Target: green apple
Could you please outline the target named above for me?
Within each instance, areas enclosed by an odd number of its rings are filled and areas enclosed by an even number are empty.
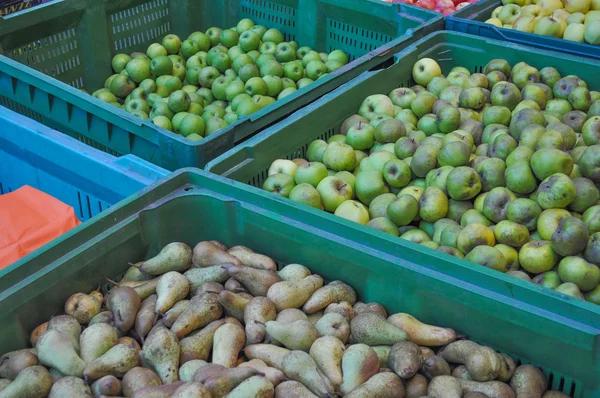
[[[583,213],[587,210],[595,205],[600,199],[600,194],[598,189],[590,179],[584,178],[576,178],[572,180],[576,189],[576,193],[574,201],[569,204],[569,209],[576,212]]]
[[[339,177],[329,176],[319,182],[316,188],[320,195],[323,203],[324,209],[330,212],[334,212],[342,203],[352,198],[353,192],[350,185]]]
[[[213,117],[205,120],[205,135],[208,136],[220,130],[225,127],[227,127],[227,123],[221,118],[217,117]]]
[[[563,282],[572,283],[578,286],[581,291],[586,292],[591,290],[597,287],[600,280],[600,268],[588,262],[581,258],[572,256],[568,256],[561,260],[558,266],[558,275]]]
[[[276,159],[271,165],[268,171],[268,176],[275,174],[282,173],[290,175],[291,177],[295,177],[298,167],[296,163],[291,160],[283,159]]]
[[[442,75],[440,66],[436,61],[430,58],[422,58],[414,64],[412,72],[412,76],[416,83],[423,86],[427,86],[434,77]]]
[[[168,54],[177,54],[179,51],[181,47],[182,43],[181,39],[176,35],[172,34],[168,34],[163,38],[162,43],[163,47],[167,50]]]
[[[449,172],[446,181],[447,190],[450,197],[455,200],[464,200],[471,199],[478,195],[481,190],[482,185],[479,176],[476,171],[469,167],[463,166],[455,168]]]
[[[307,148],[306,157],[310,162],[323,162],[323,156],[328,145],[324,140],[316,140],[311,142]]]
[[[268,88],[266,82],[262,78],[258,77],[253,77],[246,81],[245,86],[246,93],[252,96],[257,95],[266,95]]]
[[[153,43],[148,47],[146,52],[147,56],[151,59],[153,59],[159,56],[164,55],[162,56],[167,56],[168,54],[167,50],[161,44],[157,43]]]
[[[333,142],[328,145],[323,154],[323,162],[328,169],[339,171],[347,170],[348,171],[353,171],[356,166],[356,158],[354,150],[351,146],[341,142]]]
[[[468,209],[462,216],[460,221],[460,225],[464,228],[468,225],[477,223],[478,224],[482,224],[486,226],[491,226],[491,221],[478,211],[474,209]]]
[[[515,109],[522,99],[520,90],[517,86],[511,83],[505,82],[501,82],[494,86],[491,93],[490,98],[492,105],[503,106],[507,108],[511,111]]]
[[[261,54],[257,60],[256,63],[257,67],[260,68],[266,63],[270,61],[278,62],[273,54],[265,53],[267,54]]]
[[[356,177],[355,186],[357,196],[360,201],[368,206],[374,198],[382,194],[389,192],[389,189],[384,180],[382,172],[378,170],[365,170],[359,172]]]
[[[465,226],[459,234],[456,241],[457,249],[466,254],[470,252],[475,248],[479,246],[494,246],[495,242],[495,237],[493,231],[486,225],[478,223],[471,223]]]
[[[245,83],[252,78],[259,77],[260,74],[256,64],[246,64],[239,69],[239,78]]]
[[[275,43],[271,42],[264,42],[259,46],[259,51],[261,55],[266,54],[273,55],[273,58],[276,59],[274,56],[275,52],[276,52],[277,46]]]
[[[318,52],[314,51],[311,51],[307,53],[301,58],[302,65],[306,68],[306,67],[311,61],[315,60],[321,62],[321,57],[320,57]]]
[[[136,88],[135,83],[128,77],[124,75],[118,75],[111,81],[110,86],[110,91],[117,97],[122,98],[126,98]]]
[[[413,196],[405,194],[400,196],[388,204],[386,211],[387,216],[396,226],[404,226],[409,224],[418,216],[419,208],[418,201]]]
[[[179,112],[172,117],[171,122],[172,122],[173,128],[176,133],[180,132],[181,121],[190,113],[184,112]]]
[[[509,202],[515,198],[514,193],[503,187],[496,187],[489,192],[484,199],[482,211],[483,215],[494,222],[498,223],[506,218],[507,206]]]
[[[132,59],[129,55],[125,54],[116,54],[112,59],[111,64],[112,68],[115,73],[121,73],[124,69],[125,71],[126,66],[131,60]]]
[[[448,198],[442,190],[434,186],[430,186],[425,189],[419,201],[419,215],[423,221],[434,222],[446,216],[449,207]]]
[[[263,184],[263,189],[269,192],[285,197],[289,197],[290,194],[295,185],[293,177],[287,174],[280,173],[274,174],[268,177]]]
[[[260,36],[256,32],[249,30],[247,30],[240,35],[239,40],[239,46],[244,52],[248,52],[253,50],[257,50],[260,46],[261,42]]]
[[[294,201],[300,203],[313,207],[320,210],[324,209],[319,192],[317,191],[315,187],[306,183],[302,183],[297,185],[290,191],[289,195],[289,199]]]
[[[192,134],[196,134],[200,136],[204,136],[205,127],[205,123],[203,119],[199,116],[194,114],[188,114],[180,121],[179,128],[179,133],[184,136],[187,137]]]
[[[117,102],[117,97],[108,89],[101,89],[93,93],[93,96],[105,102],[109,103],[113,102]]]
[[[304,77],[304,69],[302,65],[301,61],[298,60],[294,61],[285,63],[283,67],[284,69],[284,76],[296,82]]]
[[[406,186],[411,180],[412,175],[410,167],[403,161],[398,159],[391,159],[384,164],[382,173],[384,178],[388,185],[395,188],[400,188]]]
[[[388,96],[394,105],[399,106],[403,109],[407,109],[410,110],[412,101],[416,98],[417,94],[409,88],[403,88],[397,88],[391,91]]]
[[[284,69],[283,66],[276,61],[266,61],[260,68],[260,76],[263,77],[268,76],[272,76],[283,77],[284,73]]]
[[[572,106],[576,110],[587,111],[592,104],[590,90],[586,87],[575,87],[571,92],[568,97],[568,99]]]
[[[161,115],[158,115],[152,118],[152,122],[156,125],[169,131],[173,131],[172,125],[170,119],[165,116]]]
[[[568,25],[565,30],[563,37],[563,39],[574,42],[585,43],[585,34],[586,26],[581,23],[574,23]]]
[[[295,88],[289,87],[282,90],[277,97],[277,100],[280,100],[293,93],[298,90]]]
[[[353,125],[347,130],[346,139],[346,143],[354,149],[363,150],[371,148],[373,146],[374,140],[375,128],[368,123],[361,121],[357,122],[359,123]]]
[[[323,62],[321,61],[313,60],[315,61],[310,61],[306,66],[306,71],[308,78],[313,79],[311,80],[316,80],[322,75],[326,73],[327,73],[327,68]]]
[[[579,159],[578,162],[582,175],[592,180],[596,184],[600,184],[600,145],[596,144],[588,147],[584,150]]]
[[[225,53],[216,53],[211,59],[211,63],[210,61],[211,66],[215,67],[220,73],[224,73],[226,70],[231,68],[232,64],[232,62],[229,56]]]
[[[583,221],[575,217],[563,217],[551,237],[552,249],[561,256],[570,256],[578,254],[584,251],[589,239],[589,232]]]
[[[371,219],[382,217],[387,217],[387,209],[389,204],[397,199],[396,195],[392,193],[385,193],[374,198],[371,202],[369,206],[369,214]]]
[[[220,76],[220,73],[215,67],[209,66],[202,69],[198,76],[198,83],[204,88],[211,88],[213,83],[216,78]]]
[[[361,203],[357,201],[353,200],[346,200],[339,205],[336,209],[334,213],[335,215],[354,222],[364,225],[368,224],[369,218],[369,214],[367,208]]]
[[[168,106],[174,113],[183,112],[187,110],[191,102],[190,98],[188,93],[182,90],[177,90],[170,95],[168,99]]]
[[[387,96],[379,94],[374,94],[376,95],[371,95],[366,98],[365,99],[360,106],[358,114],[364,117],[369,120],[373,119],[379,115],[386,115],[392,117],[394,116],[394,106],[391,100]]]
[[[317,187],[322,180],[328,176],[327,169],[325,165],[319,162],[307,162],[300,165],[297,169],[295,175],[295,180],[296,184],[300,184],[307,183],[315,187]]]
[[[460,141],[455,141],[445,145],[438,153],[437,158],[439,166],[450,166],[454,167],[463,166],[467,165],[469,162],[471,151],[469,147],[464,142]]]
[[[279,30],[272,28],[270,29],[269,29],[263,34],[262,39],[263,42],[272,42],[276,44],[278,44],[284,41],[284,36]]]
[[[458,109],[451,105],[446,105],[439,109],[436,113],[437,126],[442,133],[450,133],[457,130],[461,123],[461,114]]]
[[[329,53],[327,61],[331,61],[333,60],[338,61],[343,65],[347,64],[349,61],[348,55],[344,52],[341,50],[335,50],[330,53]]]
[[[600,16],[592,21],[591,19],[589,23],[586,18],[584,37],[585,42],[594,45],[600,45],[600,27],[598,23],[600,20]]]
[[[418,94],[416,98],[411,102],[411,109],[414,114],[419,118],[431,113],[432,113],[434,105],[437,99],[435,96],[427,92],[423,92],[425,93]]]
[[[315,81],[309,78],[302,78],[296,82],[297,89],[300,89],[309,85],[313,83]]]
[[[247,116],[260,110],[261,109],[259,105],[254,101],[250,98],[245,98],[240,101],[235,112],[238,117]]]
[[[370,220],[367,224],[367,226],[380,231],[386,233],[390,234],[394,236],[399,236],[398,228],[389,218],[385,217],[378,217]]]
[[[150,112],[150,107],[147,101],[146,101],[142,99],[131,99],[125,106],[125,110],[130,113],[133,113],[139,111],[143,112],[147,114]]]
[[[569,212],[563,209],[548,209],[541,212],[542,213],[538,216],[537,225],[537,231],[542,239],[546,240],[550,240],[552,236],[557,229],[561,219],[572,216]]]
[[[240,37],[239,33],[234,29],[226,29],[221,32],[219,39],[221,44],[228,48],[230,48],[237,45]],[[182,52],[183,54],[183,50],[182,48]]]
[[[150,113],[149,114],[150,118],[154,119],[157,116],[163,116],[170,120],[175,116],[168,106],[168,104],[164,102],[158,102],[160,103],[155,103]]]
[[[210,49],[211,45],[211,39],[204,33],[197,31],[189,35],[187,39],[195,42],[199,45],[200,49],[199,51],[207,51]]]
[[[275,54],[276,60],[282,63],[288,62],[296,60],[295,50],[290,44],[286,42],[281,43],[277,44]]]

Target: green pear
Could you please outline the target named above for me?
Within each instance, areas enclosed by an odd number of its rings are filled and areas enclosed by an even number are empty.
[[[320,371],[330,380],[333,385],[335,390],[337,391],[342,383],[343,379],[342,370],[342,359],[344,355],[345,347],[342,341],[332,336],[324,336],[317,339],[310,348],[310,355],[316,363]]]
[[[285,397],[304,398],[318,398],[318,396],[314,394],[306,387],[302,383],[295,381],[291,380],[279,384],[275,389],[275,397],[281,398]]]
[[[174,242],[167,245],[154,257],[143,262],[138,265],[139,270],[146,274],[158,276],[171,271],[183,272],[190,268],[192,264],[192,249],[187,244],[180,242]]]
[[[212,362],[229,368],[237,367],[239,353],[244,347],[246,342],[244,329],[240,324],[230,323],[226,323],[215,331],[213,338],[213,343]]]
[[[251,359],[259,359],[265,363],[269,366],[274,367],[280,370],[284,369],[283,368],[283,361],[286,355],[292,351],[285,348],[276,346],[271,344],[255,344],[247,346],[244,350],[244,353],[247,358]]]
[[[222,266],[229,272],[230,276],[234,278],[243,284],[253,296],[266,296],[267,293],[270,287],[274,284],[281,281],[281,279],[277,273],[272,271],[261,269],[256,269],[248,266],[228,265]]]
[[[288,308],[298,308],[305,304],[315,291],[323,286],[323,278],[317,275],[311,275],[301,280],[293,281],[284,281],[273,284],[269,289],[266,296],[274,303],[278,312]]]
[[[220,265],[216,265],[212,266],[208,266],[203,268],[193,268],[185,272],[184,275],[189,282],[191,291],[194,291],[203,285],[204,283],[209,282],[225,283],[229,278],[229,273]]]
[[[72,344],[76,351],[79,351],[79,344],[81,332],[81,327],[78,321],[74,317],[67,315],[60,315],[52,318],[48,323],[47,330],[56,330],[61,332],[71,340]]]
[[[86,381],[96,380],[104,376],[111,375],[121,378],[131,369],[139,365],[140,361],[139,355],[137,349],[129,345],[123,344],[118,344],[107,351],[106,353],[90,362],[88,364],[84,372],[84,376]]]
[[[100,357],[116,345],[119,337],[115,328],[111,325],[104,323],[97,323],[86,328],[82,333],[80,339],[80,357],[87,363],[88,363]]]
[[[129,397],[134,395],[134,391],[141,388],[152,386],[158,386],[162,384],[162,382],[158,375],[153,371],[149,369],[141,367],[135,367],[131,369],[123,376],[121,385],[122,395]]]
[[[214,334],[219,327],[225,324],[224,320],[220,319],[212,322],[197,332],[187,337],[183,338],[180,342],[180,356],[179,363],[182,364],[192,360],[208,360],[210,352],[211,352],[213,345]]]
[[[342,315],[338,313],[333,312],[324,314],[315,324],[317,330],[321,336],[333,336],[337,338],[345,344],[348,341],[350,333],[350,327],[346,318]]]
[[[106,296],[107,308],[112,312],[116,328],[124,334],[134,326],[136,316],[141,306],[141,297],[133,288],[125,286],[113,288]]]
[[[316,363],[308,353],[302,351],[296,350],[287,354],[283,359],[282,370],[286,376],[292,380],[299,381],[316,395],[321,398],[326,398],[334,395],[334,387],[330,380],[321,373]]]
[[[159,314],[164,314],[178,301],[185,298],[189,294],[190,284],[186,278],[186,277],[179,273],[174,271],[170,271],[161,276],[156,287],[156,292],[158,296],[156,307],[156,312]]]
[[[279,271],[278,274],[283,281],[288,281],[301,280],[310,275],[311,274],[310,270],[306,267],[302,265],[298,264],[288,264]]]
[[[357,387],[348,394],[344,396],[348,398],[368,398],[372,397],[385,398],[405,397],[405,388],[401,378],[392,372],[383,372],[374,375],[361,385]]]
[[[166,398],[170,397],[181,387],[187,383],[179,381],[171,384],[165,385],[152,385],[139,388],[135,390],[132,394],[132,398],[146,398],[151,397]]]
[[[345,351],[342,360],[342,366],[343,380],[339,390],[344,394],[347,394],[360,385],[379,372],[379,358],[372,348],[365,344],[352,344]]]
[[[239,293],[234,293],[227,290],[224,290],[219,293],[218,298],[219,303],[222,305],[227,315],[234,317],[240,321],[243,321],[245,308],[252,298],[249,294],[241,292]]]
[[[278,321],[270,321],[265,324],[267,333],[281,343],[287,348],[293,350],[300,350],[308,352],[310,348],[317,338],[319,338],[319,333],[315,327],[309,321],[300,320],[290,323]]]
[[[162,326],[154,332],[148,335],[142,350],[142,354],[146,363],[158,374],[164,384],[168,384],[178,381],[178,371],[180,360],[180,348],[178,340],[174,333]]]
[[[330,304],[343,301],[350,303],[352,306],[356,301],[356,293],[352,287],[341,281],[334,281],[322,287],[313,293],[303,306],[303,310],[306,314],[310,314],[326,308]]]
[[[218,300],[218,296],[213,293],[205,293],[194,296],[187,307],[174,323],[170,330],[180,339],[190,334],[193,330],[201,328],[207,325],[211,322],[220,319],[223,314],[223,309]]]
[[[69,337],[63,333],[56,330],[47,330],[39,339],[36,347],[39,361],[46,366],[56,368],[64,374],[70,376],[83,377],[87,363],[80,358]]]
[[[414,343],[409,341],[402,341],[393,345],[388,356],[388,367],[394,371],[399,376],[404,379],[408,379],[414,376],[421,368],[423,364],[423,356],[420,347]]]
[[[256,369],[248,367],[227,368],[221,365],[211,363],[201,368],[194,374],[193,381],[201,383],[207,388],[212,395],[212,397],[223,397],[244,381],[253,376],[259,373]]]
[[[252,376],[241,383],[230,392],[227,396],[229,398],[263,397],[274,397],[274,386],[269,380],[264,377],[260,376]]]
[[[266,297],[254,297],[246,306],[244,310],[244,319],[246,339],[249,344],[261,343],[264,339],[266,334],[266,322],[275,320],[277,313],[274,303]]]
[[[46,397],[50,392],[53,384],[53,380],[46,368],[42,366],[32,366],[25,369],[18,374],[14,381],[0,391],[0,397],[4,398],[21,397]],[[54,333],[60,333],[55,331]]]
[[[374,312],[363,312],[356,315],[351,322],[351,331],[350,342],[366,344],[370,346],[379,345],[392,345],[398,342],[403,341],[408,339],[408,335],[401,329],[388,322],[381,314]]]
[[[0,378],[4,378],[14,380],[21,371],[28,367],[38,365],[39,363],[35,350],[29,349],[23,349],[4,354],[0,358]]]

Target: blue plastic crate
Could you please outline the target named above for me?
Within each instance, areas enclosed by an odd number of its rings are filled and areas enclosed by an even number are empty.
[[[446,29],[458,32],[471,34],[503,41],[533,46],[544,49],[558,51],[575,55],[595,58],[600,60],[600,46],[583,43],[578,43],[569,41],[559,38],[553,38],[504,28],[500,28],[484,22],[491,17],[491,14],[494,9],[502,5],[501,0],[481,0],[462,9],[450,15],[446,19]]]
[[[0,194],[8,193],[24,185],[28,185],[45,192],[73,207],[79,219],[85,221],[126,197],[136,192],[166,175],[168,171],[136,157],[132,154],[118,158],[88,146],[74,139],[4,107],[0,106]]]

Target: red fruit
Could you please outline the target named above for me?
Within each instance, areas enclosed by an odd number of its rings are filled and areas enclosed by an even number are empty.
[[[441,11],[441,13],[445,16],[447,16],[455,12],[455,9],[453,8],[446,8]]]
[[[419,7],[427,9],[432,10],[435,8],[436,4],[435,5],[435,0],[418,0],[413,4]]]
[[[456,10],[459,10],[471,4],[467,1],[464,1],[462,2],[457,5],[456,6]]]
[[[437,7],[442,8],[449,8],[454,9],[455,7],[455,6],[452,0],[437,0]]]

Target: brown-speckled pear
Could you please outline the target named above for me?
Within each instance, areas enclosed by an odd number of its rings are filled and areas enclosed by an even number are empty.
[[[343,301],[339,303],[333,303],[326,307],[323,314],[333,313],[337,313],[343,316],[347,320],[348,324],[355,315],[355,313],[352,305],[347,302]]]
[[[355,344],[349,346],[345,351],[342,360],[342,366],[343,380],[339,390],[344,394],[347,394],[360,385],[379,372],[379,358],[372,348],[365,344]]]
[[[427,392],[428,396],[436,398],[462,398],[463,392],[460,380],[451,376],[437,376],[431,380],[428,386]]]
[[[461,340],[452,343],[440,350],[437,354],[443,357],[446,361],[457,364],[464,364],[470,376],[476,381],[485,381],[494,380],[500,372],[501,366],[500,358],[494,350],[488,347],[481,346],[474,342],[467,340]]]
[[[433,346],[440,346],[448,344],[452,342],[456,339],[456,332],[452,329],[428,325],[419,321],[417,318],[405,313],[397,313],[388,317],[388,322],[403,330],[408,334],[409,340],[418,345]]]
[[[244,318],[246,339],[249,344],[261,343],[264,339],[266,332],[266,328],[265,323],[276,319],[277,313],[274,303],[266,297],[254,297],[246,306],[244,310]]]
[[[195,330],[203,327],[216,320],[220,319],[223,314],[223,309],[218,300],[217,294],[211,293],[206,293],[194,296],[187,307],[172,325],[171,330],[180,339],[188,335]]]
[[[402,341],[393,345],[388,357],[388,367],[391,369],[403,379],[407,379],[412,377],[420,370],[423,363],[422,352],[419,346],[412,342],[408,341]]]
[[[245,265],[253,268],[266,270],[273,271],[277,271],[277,265],[272,259],[267,256],[260,254],[256,253],[247,247],[243,246],[235,246],[227,250],[228,254],[232,255],[241,261],[241,263]]]
[[[149,369],[141,367],[135,367],[127,372],[122,379],[121,387],[122,389],[122,394],[127,397],[130,397],[134,395],[134,391],[141,388],[149,386],[155,386],[162,385],[162,382],[159,376],[153,371]]]
[[[141,305],[141,298],[137,291],[130,287],[115,287],[107,295],[107,308],[109,308],[113,314],[114,323],[118,330],[124,333],[128,332],[134,325],[135,319]]]
[[[97,380],[90,385],[93,396],[117,396],[121,394],[121,383],[119,379],[114,376],[110,375],[109,376],[105,376]]]
[[[221,326],[225,324],[225,320],[217,320],[212,322],[199,331],[191,334],[191,335],[184,338],[180,341],[180,365],[192,360],[208,360],[211,351],[213,346],[213,340],[216,330]]]
[[[259,359],[266,363],[269,366],[274,367],[282,371],[283,371],[283,361],[286,355],[292,351],[285,348],[269,344],[253,344],[245,347],[244,352],[245,356],[250,359]]]
[[[239,265],[243,264],[238,258],[228,253],[220,247],[209,241],[204,241],[198,243],[194,248],[192,262],[197,267],[207,267],[216,265],[220,265],[228,263]]]
[[[5,378],[14,380],[21,371],[29,367],[38,365],[39,363],[35,350],[29,349],[20,350],[9,352],[0,357],[0,378]]]
[[[287,348],[293,350],[300,350],[308,352],[315,340],[319,338],[319,333],[315,327],[309,321],[303,320],[299,320],[290,323],[278,321],[270,321],[266,323],[266,330],[268,334],[281,343]]]
[[[216,398],[224,396],[240,384],[245,380],[259,373],[256,369],[245,367],[229,368],[216,364],[210,364],[199,369],[193,376],[193,381],[201,383],[211,392],[212,396]]]
[[[52,387],[48,396],[48,398],[55,398],[74,397],[83,398],[92,397],[92,393],[90,387],[85,384],[83,380],[77,377],[69,376],[60,379],[55,382]]]
[[[31,366],[20,372],[13,382],[0,391],[0,398],[27,397],[46,397],[49,393],[53,384],[53,380],[46,368],[42,366]]]
[[[88,363],[100,357],[117,344],[118,336],[117,331],[114,326],[104,323],[97,323],[86,328],[82,333],[80,339],[80,357],[87,363]]]
[[[81,333],[81,326],[76,319],[71,316],[67,315],[60,315],[55,317],[54,317],[49,321],[47,330],[56,330],[62,333],[70,339],[75,350],[79,352],[79,341]]]
[[[545,376],[539,368],[529,364],[525,364],[516,368],[513,376],[510,382],[510,385],[517,395],[519,397],[531,396],[532,397],[541,397],[543,393],[547,391],[547,381]]]
[[[150,386],[140,388],[134,391],[132,398],[170,398],[179,387],[183,386],[186,383],[179,381],[174,383],[166,385]]]
[[[479,392],[484,394],[489,397],[502,398],[515,398],[516,396],[514,392],[511,387],[507,384],[502,382],[496,381],[478,382],[474,381],[462,380],[459,379],[459,382],[462,387],[462,389],[465,394],[471,392]]]
[[[427,395],[428,387],[429,382],[426,377],[418,373],[410,379],[406,380],[405,388],[406,398],[419,398]]]
[[[255,296],[266,296],[269,288],[274,284],[281,281],[281,279],[277,273],[269,270],[257,269],[248,266],[230,265],[223,265],[223,268],[227,270],[231,276],[241,283],[247,290],[251,294]]]
[[[192,250],[187,244],[180,242],[173,242],[168,244],[155,256],[147,260],[137,264],[137,268],[145,274],[155,276],[161,275],[171,271],[183,272],[190,268],[192,264]]]
[[[88,324],[91,319],[101,311],[103,301],[103,297],[102,293],[98,291],[95,291],[89,294],[79,293],[74,294],[65,302],[65,312],[66,314],[74,317],[80,324],[84,325]]]
[[[321,336],[333,336],[337,338],[344,343],[347,343],[350,335],[350,327],[348,323],[344,317],[340,314],[336,313],[329,313],[323,315],[316,321],[315,326],[317,330]]]
[[[240,321],[243,321],[245,308],[252,299],[242,293],[234,293],[227,290],[222,290],[218,296],[218,300],[225,310],[225,313],[229,315],[234,317]]]
[[[248,378],[232,390],[226,397],[229,398],[244,398],[248,397],[259,398],[274,398],[274,385],[266,378],[258,375]]]
[[[426,359],[424,359],[421,371],[427,378],[431,379],[437,376],[445,375],[450,377],[451,371],[449,364],[440,356],[435,355],[431,355]]]
[[[263,377],[267,379],[275,386],[287,379],[281,370],[271,367],[267,366],[262,360],[254,359],[247,362],[242,362],[239,366],[243,367],[244,366],[250,367],[255,369],[264,375]]]
[[[310,314],[326,308],[329,304],[342,302],[343,301],[347,302],[353,305],[356,302],[357,298],[355,290],[347,284],[338,280],[339,281],[334,281],[322,287],[313,293],[303,306],[303,311]]]
[[[310,355],[316,363],[319,369],[332,383],[336,391],[338,390],[343,380],[342,367],[342,360],[345,350],[344,344],[338,339],[332,336],[323,336],[316,340],[311,347],[309,353]]]
[[[387,312],[383,306],[381,304],[372,302],[370,303],[356,302],[354,305],[353,309],[355,314],[358,314],[362,312],[375,312],[380,313],[383,317],[387,318],[388,317]]]
[[[179,372],[179,380],[187,382],[191,382],[196,371],[204,366],[208,365],[208,362],[201,360],[192,360],[184,363],[180,365]]]
[[[87,365],[86,362],[81,359],[73,346],[71,339],[63,333],[56,330],[49,330],[40,337],[37,346],[38,358],[41,363],[49,367],[54,367],[66,375],[79,377],[83,377],[83,373]]]
[[[202,383],[196,382],[192,382],[184,384],[177,389],[170,398],[213,398],[210,392]]]
[[[279,271],[278,274],[282,280],[286,281],[299,280],[303,279],[311,274],[310,270],[306,267],[302,265],[298,264],[288,264]]]
[[[267,297],[274,303],[278,312],[290,308],[299,308],[303,306],[306,301],[310,298],[315,291],[323,286],[323,278],[317,275],[311,275],[301,280],[287,281],[278,282],[272,285],[267,293]]]
[[[316,363],[308,353],[297,350],[289,353],[284,357],[282,370],[287,377],[293,380],[299,381],[320,398],[328,398],[333,396],[334,392],[334,387],[330,380],[321,373]]]
[[[158,297],[156,305],[156,313],[160,314],[164,314],[173,307],[176,302],[185,298],[188,294],[190,289],[190,285],[186,277],[179,273],[174,271],[171,271],[161,276],[157,284],[156,291]]]
[[[130,345],[119,344],[113,347],[100,357],[90,362],[87,366],[84,372],[84,376],[85,380],[91,383],[91,381],[96,380],[104,376],[111,375],[121,378],[130,370],[139,365],[140,361],[138,350]]]
[[[158,295],[154,294],[148,297],[142,301],[141,305],[136,317],[134,325],[134,329],[137,335],[142,342],[150,331],[156,322],[157,317],[155,312]]]
[[[371,346],[378,345],[392,345],[400,341],[407,340],[408,336],[403,330],[395,326],[386,320],[381,314],[374,312],[363,312],[357,314],[352,320],[350,326],[351,330],[350,343],[363,343]]]
[[[275,398],[319,398],[314,394],[301,383],[296,381],[286,381],[279,384],[275,389]]]
[[[405,398],[405,389],[402,379],[392,372],[385,372],[383,373],[379,373],[373,376],[364,383],[353,390],[344,397],[351,398]]]
[[[180,351],[179,342],[175,334],[163,327],[148,335],[144,345],[142,352],[144,359],[148,364],[159,376],[164,384],[168,384],[178,381],[178,374],[180,355]]]
[[[244,347],[246,342],[244,328],[239,325],[231,323],[226,323],[217,329],[214,335],[213,342],[212,362],[229,368],[237,367],[239,353]]]

